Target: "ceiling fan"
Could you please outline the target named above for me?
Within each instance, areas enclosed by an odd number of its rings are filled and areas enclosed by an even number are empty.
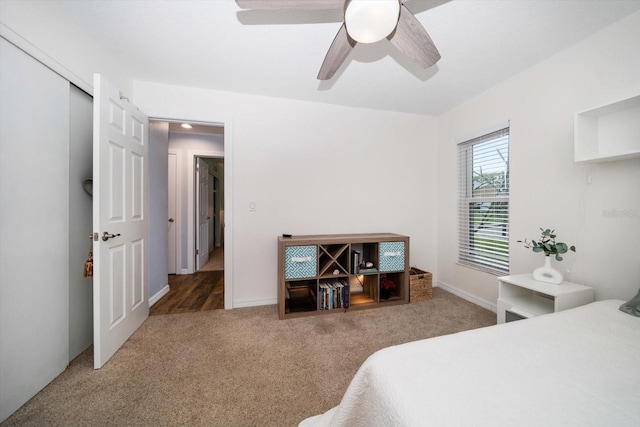
[[[439,52],[432,40],[422,25],[406,7],[403,0],[235,0],[239,7],[243,9],[266,10],[296,9],[301,10],[315,10],[342,9],[344,13],[344,21],[333,41],[326,55],[316,79],[323,80],[329,80],[339,68],[346,58],[353,47],[358,43],[374,43],[386,38],[400,51],[424,68],[428,68],[437,62],[441,57]]]

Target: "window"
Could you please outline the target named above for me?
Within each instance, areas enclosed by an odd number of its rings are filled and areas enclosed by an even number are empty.
[[[509,127],[462,143],[458,145],[459,176],[459,263],[497,274],[509,273]]]

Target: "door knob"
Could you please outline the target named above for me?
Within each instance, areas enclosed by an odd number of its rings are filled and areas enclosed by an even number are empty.
[[[170,222],[174,222],[175,221],[174,218],[169,218],[168,221]]]
[[[104,232],[102,236],[102,240],[105,241],[106,241],[110,238],[114,238],[121,235],[119,234],[111,234],[107,232]]]

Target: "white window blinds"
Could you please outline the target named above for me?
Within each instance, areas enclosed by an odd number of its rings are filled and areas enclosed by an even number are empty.
[[[509,273],[509,127],[501,130],[458,144],[459,198],[459,263],[475,267],[496,274]]]

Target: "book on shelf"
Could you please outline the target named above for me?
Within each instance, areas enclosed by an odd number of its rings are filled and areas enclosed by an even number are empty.
[[[342,281],[343,287],[343,307],[345,310],[349,308],[350,300],[350,286],[348,282],[349,281]]]
[[[376,273],[379,271],[375,268],[361,268],[358,270],[358,274],[367,274]]]
[[[328,305],[329,309],[333,309],[335,306],[335,287],[332,283],[328,285],[329,289],[329,301]]]
[[[351,274],[358,274],[358,270],[360,263],[360,258],[361,254],[360,251],[356,250],[352,250],[351,253],[352,258],[351,263]]]
[[[349,286],[347,281],[343,279],[333,281],[321,282],[319,286],[318,310],[329,310],[342,308],[346,309],[349,305]]]
[[[343,286],[339,281],[332,283],[332,286],[335,292],[334,303],[333,307],[336,308],[341,308],[342,306],[343,294]]]

